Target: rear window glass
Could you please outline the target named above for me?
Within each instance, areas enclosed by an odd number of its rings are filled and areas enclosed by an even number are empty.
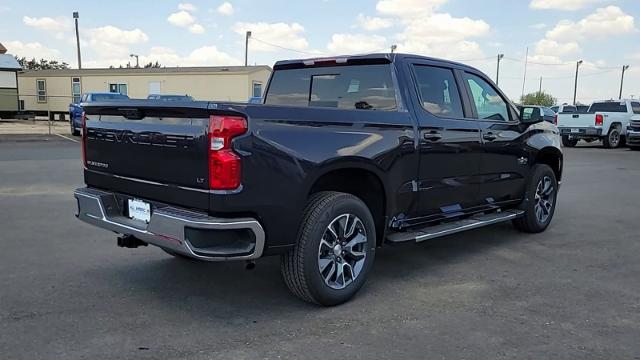
[[[92,100],[97,102],[102,101],[106,101],[120,99],[127,99],[129,98],[125,95],[119,94],[93,94],[92,96]]]
[[[377,110],[393,110],[397,109],[395,94],[395,88],[392,81],[390,64],[381,65],[343,66],[279,70],[275,71],[265,98],[265,105],[282,105],[302,107],[324,107],[346,109]]]
[[[617,112],[626,113],[627,111],[626,103],[614,102],[598,102],[592,104],[588,112]]]
[[[564,106],[562,110],[562,112],[569,113],[573,113],[577,112],[577,111],[576,107],[572,106]]]
[[[463,110],[460,96],[452,70],[443,68],[429,66],[415,65],[415,72],[419,94],[423,108],[433,114],[441,117],[458,118],[464,118]]]

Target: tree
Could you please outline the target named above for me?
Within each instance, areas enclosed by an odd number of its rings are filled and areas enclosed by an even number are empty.
[[[160,68],[162,67],[160,63],[157,60],[155,63],[151,62],[150,62],[142,67],[146,68]]]
[[[548,94],[543,91],[532,92],[521,97],[520,102],[523,105],[538,105],[543,106],[550,107],[556,104],[557,99],[550,94]]]
[[[15,56],[15,58],[23,69],[30,70],[46,70],[69,69],[69,64],[65,62],[59,62],[55,60],[51,60],[41,59],[37,60],[33,57],[30,61],[25,57],[21,57]]]

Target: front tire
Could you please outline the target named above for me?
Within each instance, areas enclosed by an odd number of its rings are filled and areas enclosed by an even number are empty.
[[[286,284],[292,293],[308,302],[325,306],[337,305],[350,300],[364,284],[374,260],[376,241],[375,224],[370,211],[363,201],[350,194],[335,192],[321,192],[313,195],[308,202],[303,215],[298,234],[298,242],[295,248],[281,256],[281,271]]]
[[[577,145],[578,141],[578,139],[570,139],[569,136],[565,136],[567,135],[563,136],[562,137],[562,145],[566,147],[574,147]]]
[[[604,137],[603,142],[604,147],[612,149],[618,148],[620,146],[621,142],[621,136],[620,131],[618,128],[614,127],[610,129],[610,130],[606,137]]]
[[[547,165],[543,164],[539,164],[534,167],[532,176],[530,182],[527,186],[527,192],[522,207],[525,212],[523,216],[514,220],[513,223],[516,228],[522,231],[530,233],[538,233],[544,231],[549,225],[554,215],[557,197],[558,184],[554,171]]]

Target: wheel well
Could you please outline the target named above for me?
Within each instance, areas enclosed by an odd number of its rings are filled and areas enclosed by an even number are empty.
[[[384,238],[385,226],[386,196],[383,184],[379,177],[370,171],[362,169],[352,169],[341,169],[332,171],[321,176],[312,186],[308,196],[321,191],[334,191],[348,193],[360,198],[367,206],[371,212],[376,226],[376,239],[379,246]]]
[[[544,149],[539,152],[536,158],[536,163],[541,164],[545,164],[551,167],[556,177],[557,181],[561,181],[562,173],[562,155],[557,149],[549,148],[548,149]]]

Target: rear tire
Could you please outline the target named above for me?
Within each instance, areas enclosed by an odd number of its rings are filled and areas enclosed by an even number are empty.
[[[522,217],[513,220],[513,225],[519,230],[530,233],[538,233],[544,231],[549,225],[554,215],[557,197],[558,184],[554,172],[548,165],[542,164],[537,164],[533,170],[533,174],[527,187],[527,191],[521,208],[525,211]]]
[[[614,149],[619,147],[621,143],[621,137],[620,130],[616,127],[614,127],[609,130],[609,132],[606,137],[603,138],[603,146],[606,148]]]
[[[285,283],[293,294],[305,301],[325,306],[331,306],[343,303],[352,298],[364,284],[374,260],[376,241],[375,223],[369,209],[360,199],[350,194],[335,192],[319,192],[310,198],[303,214],[298,234],[297,245],[281,257],[281,270]]]
[[[578,143],[578,139],[570,139],[568,136],[564,135],[566,136],[562,136],[562,145],[566,147],[575,147],[577,144]]]

